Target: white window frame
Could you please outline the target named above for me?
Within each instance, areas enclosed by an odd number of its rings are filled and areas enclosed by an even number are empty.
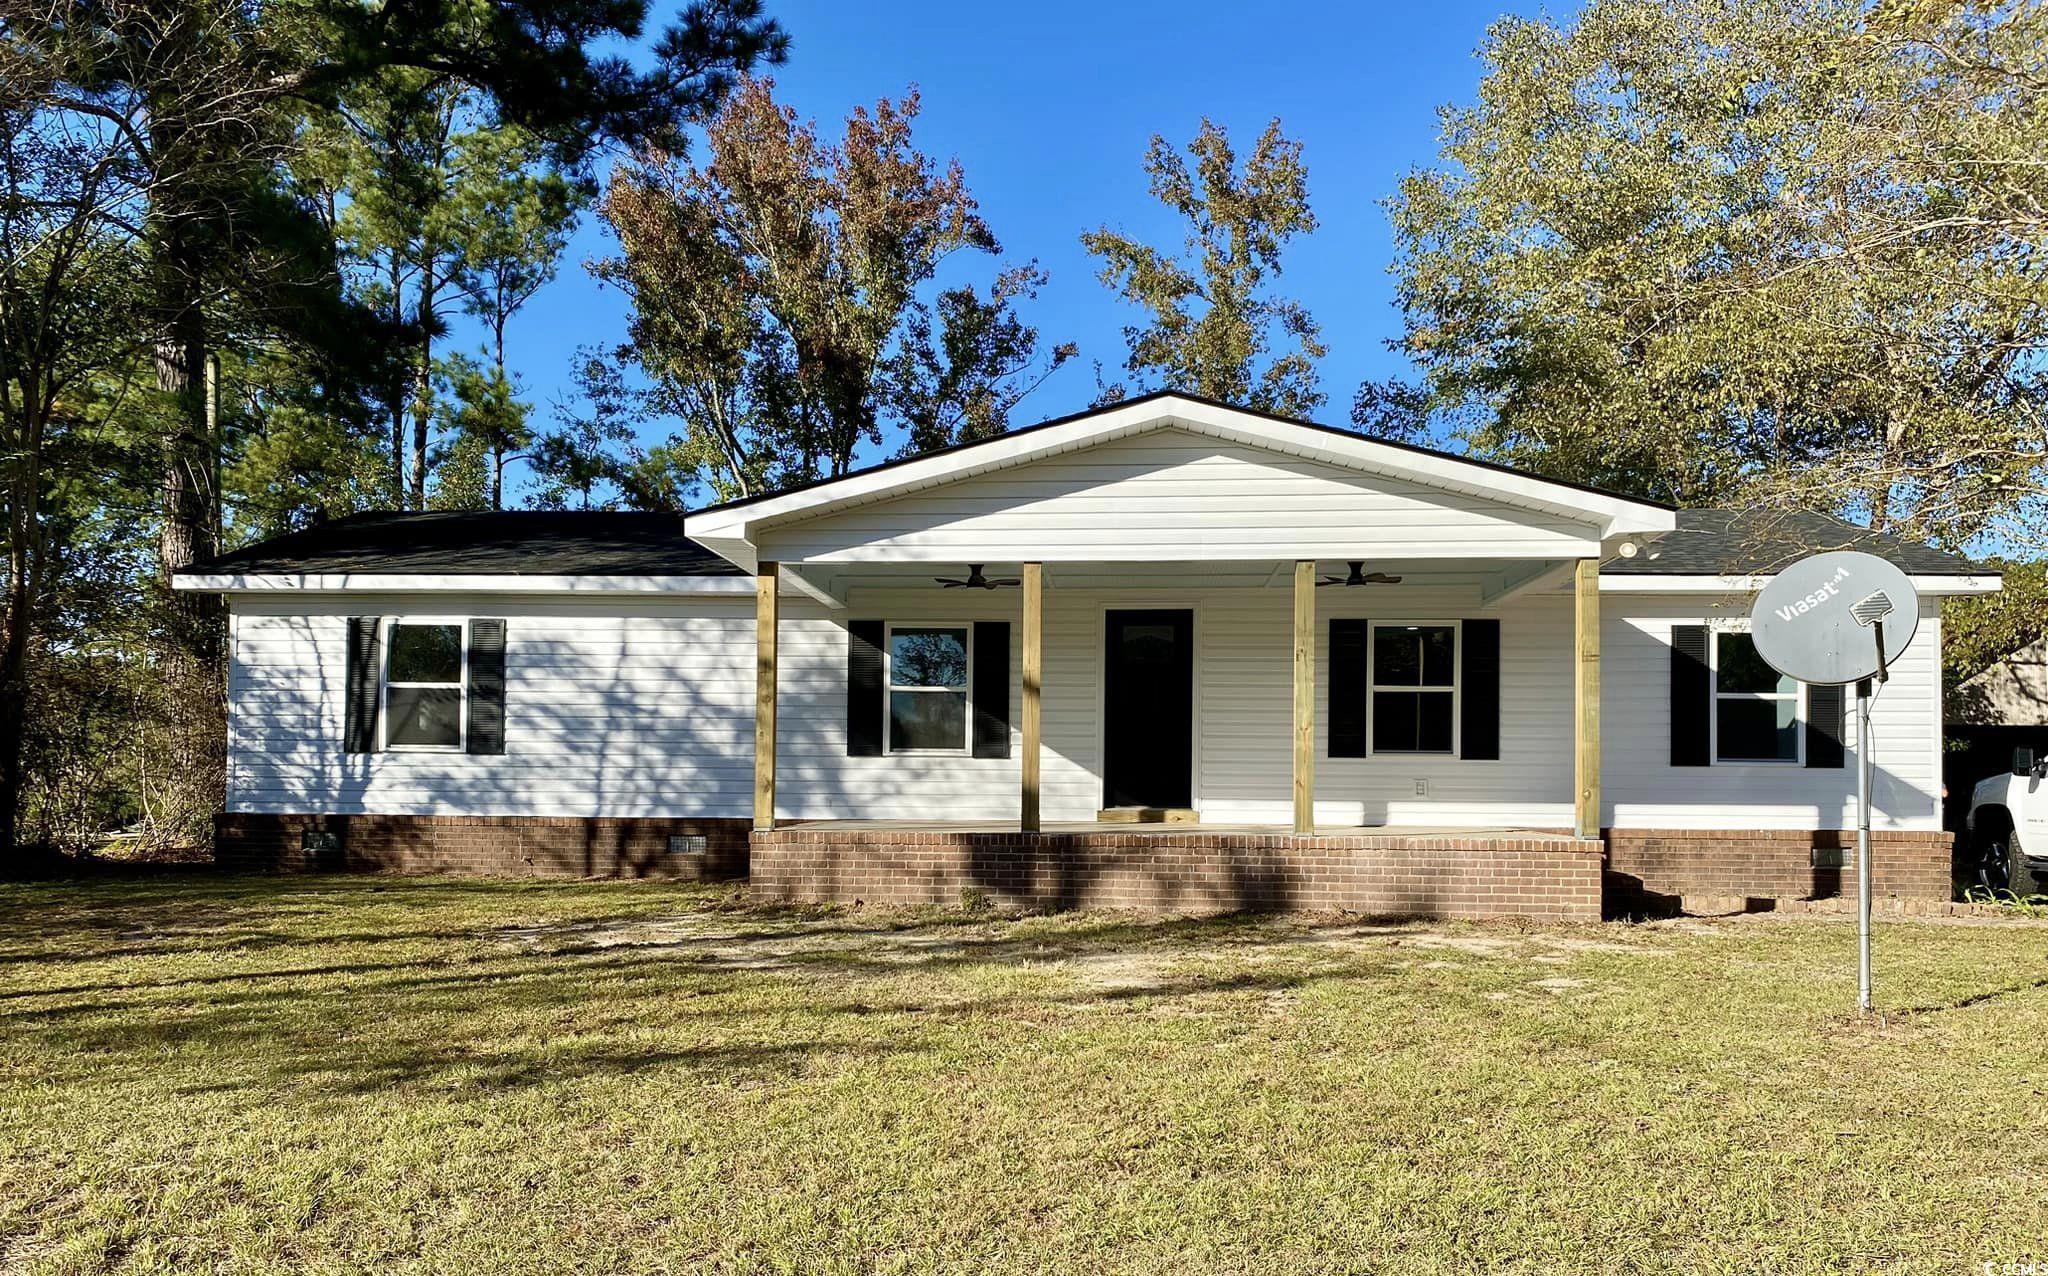
[[[1368,722],[1367,752],[1369,756],[1424,758],[1459,758],[1461,751],[1462,690],[1464,647],[1461,620],[1419,619],[1415,620],[1370,621],[1366,660],[1366,706]],[[1450,691],[1451,738],[1449,748],[1444,750],[1382,748],[1377,737],[1377,695],[1382,690],[1393,692]],[[1431,684],[1381,686],[1376,679],[1377,648],[1381,629],[1403,631],[1448,627],[1453,635],[1453,668],[1449,688]]]
[[[1795,679],[1792,693],[1722,692],[1719,686],[1720,642],[1723,635],[1751,636],[1751,627],[1745,623],[1709,624],[1709,646],[1708,661],[1710,696],[1709,717],[1710,764],[1719,767],[1801,768],[1805,766],[1807,708],[1805,683]],[[1719,751],[1719,705],[1724,698],[1775,701],[1789,700],[1793,703],[1795,752],[1793,758],[1723,758]]]
[[[908,620],[885,623],[884,647],[883,726],[885,756],[971,757],[975,725],[974,686],[974,642],[972,622],[948,620]],[[894,636],[900,630],[958,629],[962,632],[966,657],[965,682],[962,688],[896,684],[894,668]],[[963,742],[958,748],[898,748],[894,739],[893,696],[896,691],[963,693]]]
[[[471,633],[468,617],[406,615],[383,617],[380,635],[381,665],[379,670],[378,719],[380,750],[387,752],[434,753],[466,753],[467,743]],[[395,744],[389,740],[388,692],[394,684],[390,676],[390,664],[393,652],[393,631],[400,626],[456,626],[460,633],[461,661],[458,674],[457,740],[453,745]],[[402,682],[397,686],[441,688],[451,685],[443,682]]]

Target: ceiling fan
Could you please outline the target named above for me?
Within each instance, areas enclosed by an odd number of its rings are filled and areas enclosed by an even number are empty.
[[[991,590],[1001,587],[1017,587],[1021,581],[1017,578],[989,578],[983,574],[982,565],[970,564],[968,576],[964,579],[939,577],[933,579],[946,588],[974,588]]]
[[[1359,561],[1350,561],[1348,576],[1327,576],[1318,584],[1318,588],[1332,585],[1343,586],[1357,586],[1373,584],[1393,584],[1401,582],[1403,577],[1376,571],[1369,573],[1363,572],[1363,563]]]

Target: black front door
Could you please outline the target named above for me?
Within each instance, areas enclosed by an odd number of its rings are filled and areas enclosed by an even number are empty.
[[[1104,760],[1104,806],[1111,807],[1188,808],[1191,804],[1193,708],[1193,615],[1188,610],[1111,610],[1106,617]]]

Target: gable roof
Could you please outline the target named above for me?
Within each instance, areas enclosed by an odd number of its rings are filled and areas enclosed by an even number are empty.
[[[1661,532],[1673,527],[1673,507],[1610,491],[1534,475],[1497,464],[1424,447],[1368,438],[1352,431],[1230,405],[1175,391],[1162,391],[979,440],[889,462],[793,489],[708,507],[691,515],[691,532],[701,543],[750,569],[755,565],[755,532],[1030,463],[1109,441],[1160,429],[1178,429],[1366,474],[1400,478],[1430,487],[1570,519],[1606,535]]]
[[[1914,576],[1957,576],[1996,575],[1996,570],[1937,548],[1867,529],[1828,515],[1804,510],[1755,510],[1691,509],[1677,511],[1675,529],[1646,541],[1636,557],[1609,557],[1602,565],[1602,573],[1629,576],[1657,575],[1720,576],[1771,574],[1807,554],[1831,550],[1856,550],[1882,557]]]
[[[364,513],[280,536],[193,565],[185,574],[193,576],[308,575],[457,575],[718,577],[743,575],[738,567],[685,537],[683,517],[672,513],[519,510],[467,512]]]
[[[696,511],[700,515],[720,513],[802,493],[929,459],[951,456],[997,441],[1011,440],[1126,409],[1175,400],[1268,422],[1319,432],[1349,440],[1370,442],[1379,447],[1449,460],[1521,478],[1539,477],[1500,463],[1400,441],[1371,438],[1358,431],[1246,407],[1182,391],[1158,390],[1014,429],[989,438],[970,440],[870,465],[835,478],[818,479],[774,492],[719,503]],[[1671,505],[1569,480],[1541,478],[1559,487],[1663,509],[1676,509]]]

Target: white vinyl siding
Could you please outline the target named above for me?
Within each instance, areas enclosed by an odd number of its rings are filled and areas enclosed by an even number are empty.
[[[506,754],[423,753],[346,754],[342,749],[347,617],[425,611],[393,596],[234,602],[229,805],[232,811],[746,817],[752,808],[754,635],[752,599],[616,600],[436,599],[436,612],[507,617]],[[1472,586],[1403,585],[1319,590],[1316,819],[1322,824],[1564,828],[1571,822],[1572,609],[1568,594],[1528,594],[1487,612]],[[1195,613],[1195,804],[1208,824],[1284,824],[1291,816],[1291,597],[1284,587],[1048,589],[1045,596],[1043,812],[1048,821],[1091,820],[1100,804],[1101,668],[1106,609],[1188,607]],[[855,588],[844,612],[785,595],[781,638],[778,812],[784,818],[1014,821],[1018,813],[1018,725],[1009,758],[936,755],[846,756],[846,620],[874,619],[900,625],[1018,619],[1019,591]],[[1603,769],[1606,824],[1643,828],[1843,828],[1853,826],[1854,758],[1846,768],[1668,766],[1671,626],[1745,615],[1746,601],[1608,594],[1603,601]],[[1328,619],[1340,615],[1387,623],[1428,623],[1487,614],[1501,620],[1501,760],[1469,761],[1450,755],[1327,756]],[[1938,622],[1929,601],[1919,632],[1876,703],[1878,827],[1938,827]]]
[[[503,597],[437,596],[426,607],[418,597],[365,595],[353,598],[233,600],[228,800],[231,811],[586,816],[747,816],[752,806],[753,603],[750,598],[628,601],[510,599]],[[507,626],[505,754],[398,751],[348,755],[342,748],[348,617],[410,614],[504,616]]]
[[[1751,596],[1610,595],[1603,595],[1602,658],[1603,797],[1608,825],[1633,828],[1842,829],[1855,827],[1854,689],[1849,692],[1844,767],[1810,768],[1780,763],[1671,767],[1669,734],[1670,640],[1674,625],[1740,623],[1748,617]],[[1923,599],[1918,632],[1873,702],[1873,827],[1926,830],[1939,829],[1941,719],[1938,599]]]
[[[1566,558],[1598,552],[1593,522],[1582,523],[1395,478],[1382,477],[1177,429],[1162,429],[760,533],[759,556],[786,562],[884,561],[971,562],[1175,561],[1188,559],[1401,558]]]

